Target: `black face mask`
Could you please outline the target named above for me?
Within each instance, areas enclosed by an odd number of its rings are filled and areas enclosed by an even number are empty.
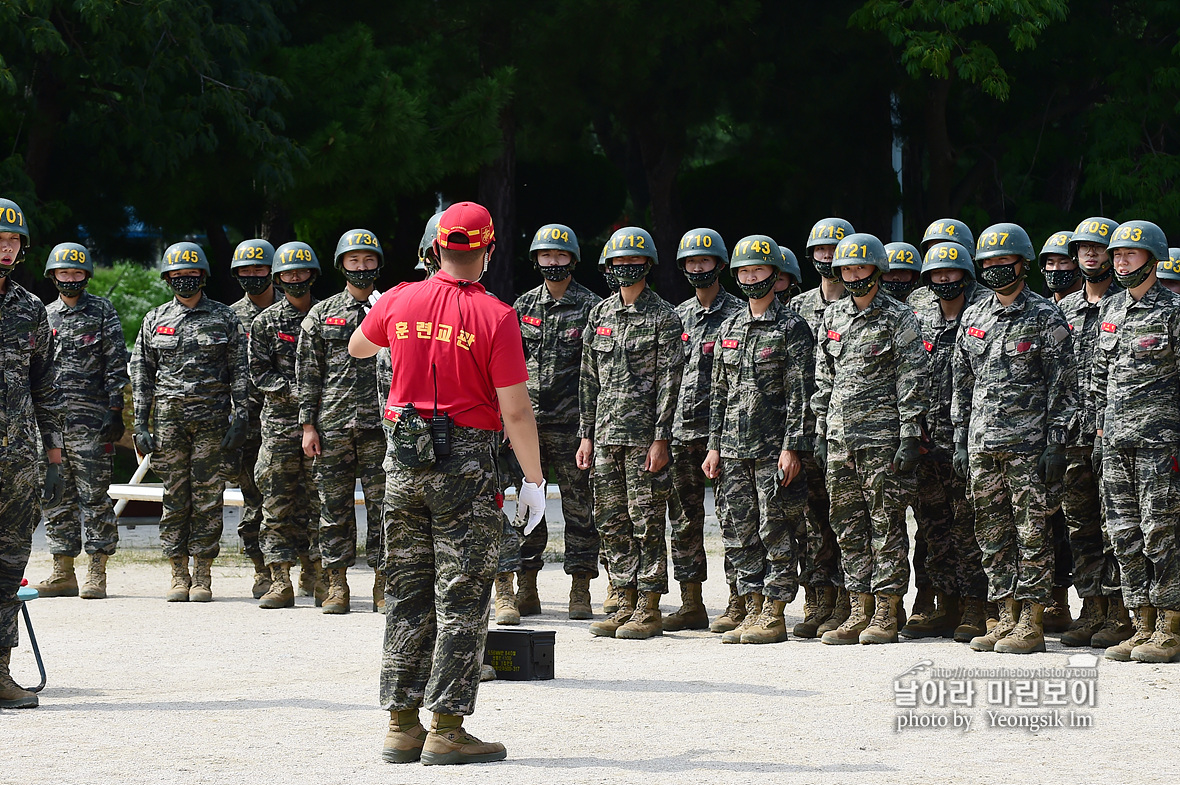
[[[841,279],[846,290],[854,297],[862,297],[867,295],[878,281],[882,274],[880,268],[876,268],[871,275],[856,281],[849,281]]]
[[[776,280],[776,275],[770,275],[764,280],[749,284],[743,283],[739,280],[738,286],[743,295],[752,300],[757,300],[763,298],[772,290]]]
[[[786,289],[776,292],[776,297],[781,304],[786,305],[796,296],[800,293],[800,287],[793,284]]]
[[[1089,271],[1079,263],[1080,272],[1087,282],[1096,284],[1106,280],[1114,275],[1113,264],[1108,261],[1095,271]]]
[[[167,279],[168,284],[177,295],[184,298],[188,298],[199,292],[204,283],[203,276],[181,276]]]
[[[619,283],[615,276],[609,272],[603,272],[602,275],[608,287],[613,291],[617,291],[620,287]]]
[[[1156,260],[1150,260],[1136,270],[1124,275],[1115,272],[1115,278],[1121,286],[1127,289],[1133,289],[1143,284],[1147,279],[1157,264]]]
[[[813,264],[816,270],[822,278],[832,279],[836,277],[833,273],[831,262],[822,262],[813,259]]]
[[[885,292],[899,301],[904,302],[916,287],[916,282],[898,281],[887,281],[883,280],[879,283]]]
[[[630,286],[636,284],[646,276],[648,268],[648,263],[640,263],[638,264],[618,264],[612,265],[612,271],[615,278],[622,287]]]
[[[367,289],[373,286],[379,271],[376,269],[355,271],[343,270],[343,274],[346,280],[358,289]]]
[[[276,282],[287,295],[297,299],[307,295],[309,293],[313,280],[309,278],[308,280],[300,282],[292,283]]]
[[[1024,277],[1024,273],[1017,274],[1016,267],[1022,263],[1018,261],[1004,265],[995,265],[982,268],[979,275],[980,280],[984,285],[1000,294],[1009,294]]]
[[[77,296],[86,289],[89,279],[84,279],[80,281],[62,281],[54,278],[54,284],[58,291],[62,294],[69,297]]]
[[[941,300],[953,300],[963,294],[967,285],[967,279],[965,278],[957,281],[929,284],[928,288]]]
[[[715,269],[705,272],[692,273],[685,271],[684,274],[689,283],[696,289],[705,289],[710,287],[718,280],[718,271],[715,267]]]
[[[572,275],[573,265],[571,264],[552,266],[544,266],[537,264],[535,266],[544,279],[553,282],[559,282],[568,278]]]
[[[271,280],[270,276],[252,276],[234,275],[241,288],[248,294],[253,295],[259,295],[265,292],[267,288],[271,286]]]
[[[1059,270],[1045,271],[1044,275],[1047,288],[1052,292],[1060,292],[1068,290],[1071,287],[1081,278],[1081,271],[1077,268],[1069,270]]]

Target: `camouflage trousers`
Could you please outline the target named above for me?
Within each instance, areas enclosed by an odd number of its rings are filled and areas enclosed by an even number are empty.
[[[115,554],[118,539],[118,531],[111,498],[107,494],[112,476],[113,444],[99,442],[100,421],[69,419],[63,433],[64,443],[61,477],[63,482],[63,496],[60,504],[45,509],[47,542],[51,554],[78,557],[83,549],[82,533],[85,527],[85,550],[87,554],[102,553],[109,555]]]
[[[522,547],[522,540],[520,532],[511,525],[511,521],[506,514],[501,513],[502,523],[497,573],[515,573],[523,570],[521,553]]]
[[[250,424],[250,432],[242,449],[237,476],[237,483],[243,497],[243,504],[241,516],[237,531],[243,547],[243,552],[252,559],[262,554],[259,541],[263,512],[263,495],[256,483],[255,474],[262,442],[260,422],[255,421]]]
[[[834,586],[843,588],[844,580],[840,563],[841,557],[836,535],[830,522],[830,501],[826,485],[825,472],[819,468],[812,453],[802,453],[801,457],[808,490],[805,512],[805,531],[797,535],[797,541],[805,544],[798,550],[800,567],[799,583],[806,586],[819,587]]]
[[[987,595],[987,581],[982,564],[982,556],[976,536],[974,507],[967,497],[967,482],[954,473],[950,453],[941,450],[921,456],[915,475],[914,505],[917,528],[913,560],[916,587],[931,586],[938,591],[974,599],[985,599]],[[917,545],[920,537],[926,545],[920,554]],[[919,569],[929,580],[919,579]]]
[[[1048,488],[1035,472],[1040,453],[973,451],[969,457],[969,480],[971,497],[974,501],[976,538],[983,554],[983,565],[988,581],[988,600],[996,602],[1009,598],[1049,604],[1053,582],[1054,556],[1051,526],[1048,517],[1060,493],[1060,485]]]
[[[433,712],[467,716],[474,712],[487,629],[489,606],[504,518],[497,497],[500,490],[493,452],[496,433],[469,428],[455,427],[452,455],[429,468],[410,468],[400,464],[392,450],[386,459],[385,529],[386,621],[380,680],[380,702],[389,711],[426,707]]]
[[[357,428],[320,432],[321,454],[314,460],[314,474],[320,505],[319,528],[319,546],[324,569],[354,566],[356,559],[357,524],[355,498],[355,484],[359,478],[364,495],[367,516],[366,555],[368,566],[376,570],[381,563],[383,502],[386,478],[382,465],[387,447],[385,435],[381,427],[361,429]]]
[[[554,476],[559,487],[564,525],[564,570],[565,574],[587,573],[597,578],[600,540],[592,518],[592,505],[588,470],[579,470],[574,459],[580,440],[577,436],[575,427],[540,426],[538,430],[540,457],[543,467]],[[526,570],[540,570],[543,565],[543,555],[548,539],[547,521],[545,517],[521,544],[522,567]],[[518,485],[521,477],[514,477],[511,485]]]
[[[215,558],[219,553],[223,524],[222,512],[224,484],[232,475],[226,453],[220,446],[229,425],[225,421],[193,420],[156,416],[154,436],[156,449],[151,458],[152,468],[164,481],[163,512],[160,523],[160,537],[164,555],[169,558],[176,556]]]
[[[668,593],[667,547],[665,538],[667,501],[671,490],[670,468],[666,466],[658,472],[647,472],[642,469],[649,448],[640,446],[620,446],[595,444],[594,450],[592,481],[594,492],[594,515],[608,563],[612,583],[618,588],[635,587],[641,592]]]
[[[1175,451],[1170,449],[1116,449],[1107,447],[1102,452],[1102,487],[1107,527],[1120,568],[1124,603],[1132,608],[1148,605],[1161,609],[1180,610],[1180,551],[1178,547],[1180,524],[1180,468]]]
[[[727,501],[722,526],[723,541],[726,555],[734,567],[738,594],[759,593],[772,600],[793,601],[798,590],[797,557],[793,535],[805,512],[807,488],[806,478],[802,473],[783,489],[776,480],[777,457],[762,459],[744,459],[722,458],[720,465],[719,492]]]
[[[826,480],[831,503],[830,515],[839,545],[846,588],[849,592],[904,595],[908,589],[910,574],[906,507],[912,495],[913,478],[893,473],[890,467],[897,447],[874,447],[849,451],[835,443],[830,443]]]
[[[259,536],[259,546],[266,564],[295,563],[299,556],[306,554],[314,561],[319,560],[319,519],[316,512],[320,507],[312,470],[313,460],[305,455],[302,449],[302,427],[296,423],[266,423],[254,473],[256,485],[264,500]]]
[[[14,648],[19,644],[18,617],[21,604],[16,597],[31,551],[33,532],[41,518],[40,493],[42,483],[35,462],[15,460],[11,457],[0,456],[0,648]]]
[[[1103,523],[1102,506],[1098,476],[1093,472],[1090,446],[1067,448],[1068,463],[1063,482],[1062,507],[1068,529],[1068,538],[1072,561],[1072,583],[1080,597],[1113,596],[1120,591],[1120,579],[1117,559]]]
[[[514,573],[522,571],[522,534],[510,524],[513,523],[502,510],[501,515],[503,519],[497,573]],[[518,485],[523,478],[523,471],[510,446],[498,435],[496,439],[496,461],[499,488]],[[544,542],[541,546],[543,552]]]
[[[672,445],[672,491],[669,496],[669,517],[671,532],[671,557],[674,579],[681,583],[704,583],[707,578],[706,556],[704,543],[705,501],[705,477],[701,468],[708,452],[706,438]]]

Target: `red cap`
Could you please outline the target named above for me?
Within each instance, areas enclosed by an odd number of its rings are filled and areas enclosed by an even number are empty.
[[[492,244],[495,238],[492,219],[486,207],[473,202],[460,202],[450,206],[442,215],[439,220],[437,235],[437,241],[440,248],[456,250],[472,250],[482,248]]]

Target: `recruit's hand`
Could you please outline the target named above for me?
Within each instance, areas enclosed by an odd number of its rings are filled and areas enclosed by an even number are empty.
[[[54,507],[61,503],[63,493],[63,483],[60,472],[60,464],[51,462],[48,466],[42,498],[43,505],[46,507]]]
[[[822,436],[817,436],[814,443],[813,456],[817,464],[822,471],[826,472],[828,457],[828,452],[826,439]]]
[[[514,525],[523,529],[523,533],[526,537],[534,530],[544,516],[546,501],[543,485],[531,483],[522,478],[517,495],[517,510]]]
[[[246,418],[236,414],[231,420],[229,427],[221,443],[222,450],[235,451],[241,448],[245,443],[247,434],[248,422]]]
[[[146,425],[137,425],[134,430],[133,441],[136,449],[143,457],[154,453],[155,449],[154,437]]]
[[[893,460],[893,473],[906,475],[911,474],[915,471],[920,454],[920,440],[916,437],[903,437]]]
[[[669,464],[669,453],[667,440],[655,440],[651,445],[646,455],[643,470],[647,472],[658,473]]]
[[[321,454],[321,450],[320,437],[314,426],[310,425],[303,425],[302,448],[307,457],[315,457]]]
[[[122,438],[125,432],[125,426],[122,417],[122,409],[108,409],[105,414],[99,432],[99,440],[103,443],[110,443],[115,442]]]
[[[720,455],[719,450],[709,450],[705,460],[702,464],[701,468],[706,477],[713,480],[717,479],[720,475],[719,467]]]
[[[575,458],[577,467],[579,470],[587,470],[591,468],[593,457],[593,440],[586,438],[581,439]]]
[[[778,460],[778,469],[782,476],[779,483],[784,487],[789,486],[798,474],[801,468],[801,463],[795,451],[793,450],[782,450]]]
[[[1038,461],[1037,468],[1037,473],[1046,484],[1053,484],[1062,480],[1067,466],[1067,460],[1064,446],[1060,444],[1048,444]]]
[[[955,445],[955,450],[952,462],[952,466],[955,473],[962,479],[967,479],[969,470],[969,455],[966,443],[959,443]]]
[[[1102,437],[1098,435],[1095,439],[1091,454],[1092,470],[1096,476],[1101,477],[1102,473],[1103,452],[1102,443]]]

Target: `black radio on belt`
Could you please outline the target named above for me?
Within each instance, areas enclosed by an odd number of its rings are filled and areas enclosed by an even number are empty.
[[[449,457],[452,452],[453,419],[447,414],[439,411],[437,395],[437,370],[432,362],[432,372],[434,379],[434,413],[429,420],[433,447],[436,459]]]

